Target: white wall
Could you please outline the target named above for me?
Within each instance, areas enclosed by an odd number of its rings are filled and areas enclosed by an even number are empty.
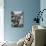
[[[46,9],[46,0],[40,0],[40,7],[41,11],[44,9]],[[43,23],[41,20],[40,24],[44,26],[46,26],[46,11],[44,11],[42,16],[44,20]]]
[[[4,7],[3,9],[4,4],[4,0],[0,0],[0,42],[4,41]]]
[[[40,8],[41,10],[46,9],[46,0],[40,0]],[[43,22],[40,22],[40,25],[42,25],[46,27],[46,11],[45,11],[42,16],[44,20]],[[45,43],[46,43],[46,42],[45,41]]]

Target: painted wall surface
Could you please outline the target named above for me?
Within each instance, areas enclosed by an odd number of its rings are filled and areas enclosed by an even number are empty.
[[[46,0],[42,0],[40,1],[40,8],[41,10],[46,9]],[[46,11],[43,14],[42,16],[43,17],[43,22],[41,20],[40,25],[45,26],[46,27]],[[45,39],[45,44],[46,44],[46,39]],[[46,36],[46,33],[45,36]],[[46,37],[45,37],[46,38]]]
[[[4,40],[4,2],[3,1],[5,0],[0,0],[0,42],[3,42]]]
[[[43,23],[41,20],[40,25],[41,25],[46,27],[46,10],[43,12],[42,18],[43,16]],[[46,0],[41,0],[40,3],[40,7],[41,11],[44,9],[46,9],[46,4]]]
[[[4,8],[0,8],[0,42],[4,41]]]
[[[5,4],[4,11],[4,21],[5,19],[4,24],[5,29],[4,30],[5,40],[10,41],[17,41],[21,38],[25,36],[30,30],[31,32],[32,26],[32,19],[33,21],[34,17],[36,17],[36,16],[35,12],[39,11],[40,7],[40,0],[5,0],[4,3],[5,1],[4,6]],[[13,11],[20,10],[24,11],[24,27],[22,28],[12,28],[11,25],[11,14],[10,14],[13,9]]]

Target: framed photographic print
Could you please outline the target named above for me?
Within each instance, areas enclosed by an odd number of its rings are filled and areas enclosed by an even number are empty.
[[[24,25],[24,12],[22,11],[11,11],[11,26],[14,27],[23,27]]]

